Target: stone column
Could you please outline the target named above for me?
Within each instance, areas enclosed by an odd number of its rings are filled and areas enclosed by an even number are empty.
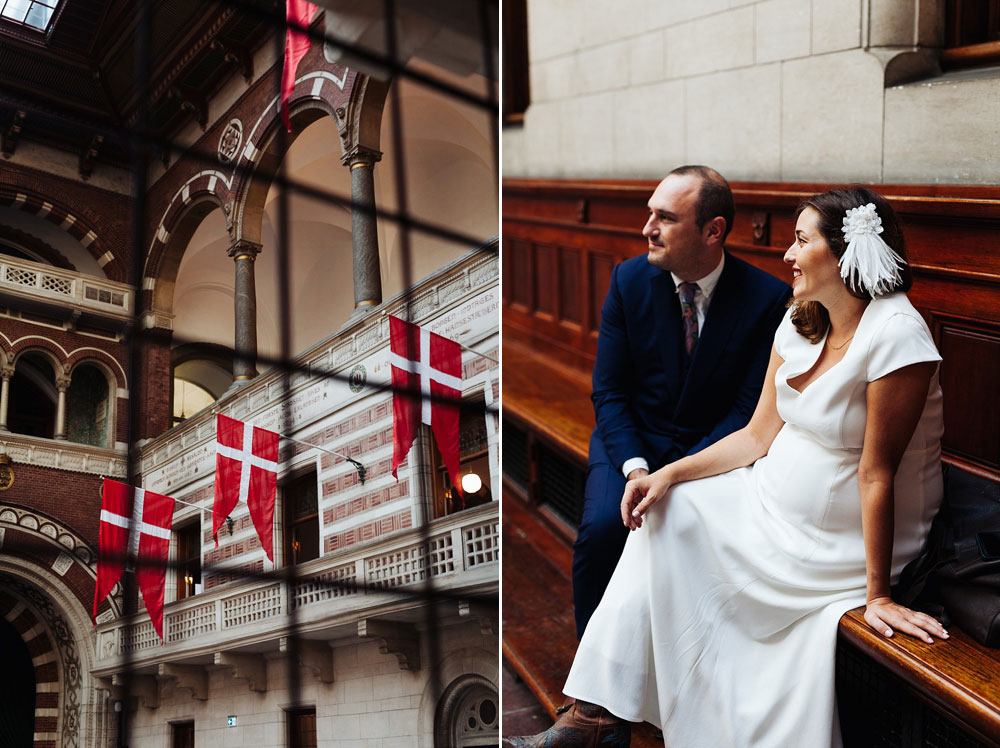
[[[54,438],[58,440],[66,440],[66,395],[71,382],[70,377],[66,375],[61,375],[56,377],[56,385],[58,394],[56,418]]]
[[[9,432],[7,425],[9,398],[9,386],[10,380],[14,373],[14,368],[11,366],[4,366],[0,367],[0,432]]]
[[[350,166],[352,197],[352,234],[355,305],[354,315],[364,314],[368,309],[381,303],[382,297],[374,186],[374,165],[381,157],[381,153],[357,146],[343,161]]]
[[[257,348],[256,301],[254,266],[255,258],[261,250],[261,244],[239,239],[231,245],[228,254],[235,260],[235,282],[234,289],[235,311],[235,331],[233,372],[234,384],[239,385],[254,378],[258,373],[255,367]]]

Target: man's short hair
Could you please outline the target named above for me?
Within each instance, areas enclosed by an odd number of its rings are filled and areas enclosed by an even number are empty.
[[[703,165],[684,165],[674,169],[667,175],[694,176],[701,180],[701,185],[695,208],[695,215],[696,225],[700,228],[704,226],[707,221],[719,216],[724,217],[726,223],[723,239],[725,241],[733,225],[735,214],[734,200],[729,184],[718,172],[711,168]]]

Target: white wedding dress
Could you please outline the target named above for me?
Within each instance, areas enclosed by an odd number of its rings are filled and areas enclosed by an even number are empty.
[[[776,373],[777,410],[785,422],[766,455],[750,467],[675,486],[647,515],[642,528],[631,533],[608,588],[583,637],[564,690],[566,695],[602,705],[620,718],[661,726],[668,748],[744,746],[784,748],[839,746],[841,742],[835,707],[834,664],[837,624],[843,613],[865,602],[866,572],[857,472],[866,429],[866,384],[908,364],[941,360],[926,325],[903,294],[895,294],[870,302],[843,359],[798,393],[786,381],[811,369],[823,348],[796,333],[787,314],[776,333],[775,348],[784,361]],[[941,500],[940,439],[943,430],[941,394],[935,372],[923,413],[895,479],[895,525],[891,580],[918,553]]]

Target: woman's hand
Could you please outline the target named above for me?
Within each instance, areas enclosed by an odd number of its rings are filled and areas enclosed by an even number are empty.
[[[875,630],[884,636],[892,637],[894,629],[921,639],[929,644],[933,642],[932,635],[942,639],[949,639],[949,634],[937,620],[926,614],[914,611],[894,602],[888,597],[879,597],[867,603],[864,615],[866,622]]]
[[[620,509],[623,524],[631,530],[635,530],[642,526],[642,518],[648,509],[665,495],[673,483],[665,468],[655,472],[627,482]]]

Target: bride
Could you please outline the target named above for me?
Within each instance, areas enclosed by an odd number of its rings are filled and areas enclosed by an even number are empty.
[[[840,746],[834,694],[834,660],[838,620],[847,610],[865,604],[865,621],[884,636],[907,634],[929,642],[949,635],[935,619],[892,602],[889,589],[906,563],[918,554],[941,500],[940,439],[943,429],[937,351],[926,325],[904,294],[911,284],[900,227],[889,204],[872,190],[857,187],[814,195],[800,206],[793,242],[783,259],[792,267],[794,303],[777,330],[764,389],[750,424],[707,449],[627,484],[621,507],[623,523],[633,530],[609,586],[582,639],[564,690],[576,702],[548,732],[533,738],[505,738],[504,746],[628,746],[630,722],[648,721],[662,728],[667,748],[709,746]]]

